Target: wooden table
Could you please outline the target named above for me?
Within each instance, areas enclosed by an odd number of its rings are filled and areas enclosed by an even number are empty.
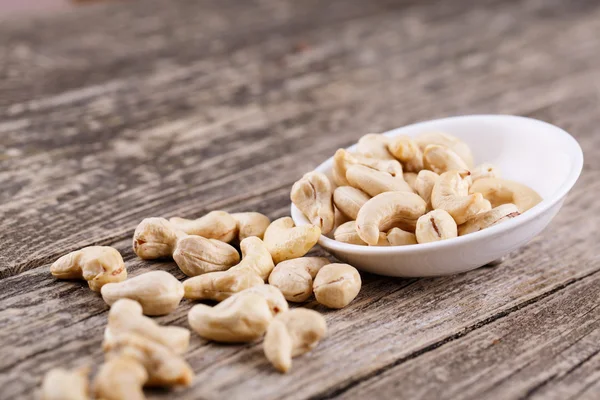
[[[441,116],[476,113],[508,113],[540,118],[565,128],[577,138],[587,155],[583,174],[554,222],[539,236],[500,265],[449,277],[430,279],[391,279],[363,274],[364,285],[358,298],[344,310],[329,311],[313,302],[306,305],[325,314],[331,334],[315,351],[294,360],[292,372],[284,376],[274,371],[263,356],[260,343],[237,346],[212,345],[194,335],[187,358],[197,374],[192,388],[174,392],[148,391],[149,398],[216,399],[349,398],[501,399],[600,399],[600,262],[598,243],[600,165],[600,2],[543,0],[462,2],[400,1],[168,1],[146,0],[96,6],[34,19],[9,21],[0,25],[0,397],[4,399],[31,398],[46,371],[56,366],[71,367],[102,362],[101,342],[108,306],[83,283],[53,280],[48,265],[62,254],[89,245],[112,245],[122,252],[131,276],[159,268],[184,278],[173,262],[143,262],[131,252],[131,236],[139,220],[152,216],[198,216],[213,209],[262,211],[273,218],[288,215],[290,184],[330,155],[365,134]],[[159,318],[160,323],[184,326],[191,303],[185,301],[174,314]]]

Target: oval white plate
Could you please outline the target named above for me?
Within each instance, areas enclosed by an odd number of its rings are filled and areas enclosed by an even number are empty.
[[[545,228],[560,209],[568,192],[573,186],[581,173],[583,162],[583,153],[575,139],[562,129],[542,121],[523,117],[503,115],[475,115],[446,118],[418,123],[386,132],[386,136],[408,135],[413,136],[426,131],[443,131],[462,139],[471,147],[476,165],[483,162],[489,162],[499,167],[503,177],[523,183],[536,190],[545,200],[520,216],[498,225],[472,234],[438,242],[406,246],[384,247],[374,247],[346,244],[321,235],[319,244],[339,259],[365,271],[382,275],[404,277],[424,277],[454,274],[478,268],[504,256],[525,244]],[[309,224],[303,214],[292,204],[290,214],[297,225]],[[315,169],[331,177],[332,157]]]

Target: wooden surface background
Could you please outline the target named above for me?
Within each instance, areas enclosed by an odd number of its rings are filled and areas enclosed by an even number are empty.
[[[450,277],[430,279],[390,279],[363,274],[364,286],[356,301],[341,311],[329,311],[313,302],[307,305],[325,313],[331,334],[315,351],[295,360],[290,374],[277,374],[263,357],[261,345],[229,346],[210,344],[194,336],[187,358],[197,374],[193,387],[175,392],[182,399],[384,398],[465,399],[599,399],[600,393],[600,259],[598,249],[600,165],[600,3],[595,1],[529,0],[439,1],[294,1],[264,0],[246,1],[146,0],[93,6],[75,11],[0,23],[0,399],[31,398],[46,370],[58,366],[71,367],[103,360],[100,347],[108,306],[83,283],[56,281],[49,275],[49,263],[64,253],[92,244],[113,245],[122,252],[131,276],[159,267],[184,278],[172,262],[145,263],[134,256],[129,244],[136,224],[146,216],[198,216],[212,209],[261,211],[274,218],[288,214],[289,188],[299,176],[362,135],[441,116],[475,113],[510,113],[538,118],[564,127],[580,142],[586,157],[583,174],[554,222],[539,236],[500,265]],[[175,313],[157,320],[185,327],[190,303],[185,301]],[[150,391],[149,398],[173,398],[169,391]]]

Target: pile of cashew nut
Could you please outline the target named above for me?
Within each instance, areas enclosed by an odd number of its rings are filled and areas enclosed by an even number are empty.
[[[52,275],[60,279],[84,279],[93,291],[99,292],[110,309],[103,344],[105,360],[98,368],[94,379],[89,383],[90,367],[68,370],[58,368],[47,372],[41,387],[41,399],[84,399],[129,400],[145,399],[143,388],[149,386],[189,386],[195,373],[183,357],[190,340],[190,329],[174,326],[160,326],[150,316],[166,315],[176,310],[184,297],[188,302],[203,301],[219,302],[215,305],[195,304],[188,311],[188,323],[192,330],[206,340],[223,343],[247,343],[263,339],[264,356],[277,370],[284,373],[290,370],[293,358],[310,351],[327,335],[326,319],[317,311],[301,307],[290,309],[289,303],[305,303],[314,296],[316,302],[333,309],[343,308],[355,299],[361,289],[361,279],[357,269],[347,264],[333,263],[326,258],[306,256],[321,236],[321,227],[312,225],[296,226],[289,216],[272,221],[264,215],[256,212],[230,214],[223,211],[213,211],[196,220],[153,218],[144,219],[135,230],[133,238],[133,252],[143,260],[172,259],[188,278],[182,282],[166,271],[154,270],[127,279],[127,268],[117,249],[105,246],[91,246],[70,253],[58,259],[50,268]]]
[[[496,225],[522,214],[540,202],[542,198],[532,189],[520,183],[501,178],[499,170],[491,164],[485,163],[474,167],[471,151],[467,145],[456,137],[440,132],[427,132],[413,138],[406,136],[387,137],[379,134],[367,134],[359,140],[353,153],[340,148],[334,155],[330,180],[325,174],[313,171],[306,174],[294,184],[290,196],[292,201],[313,225],[320,228],[323,234],[331,234],[335,240],[350,244],[376,246],[399,246],[433,242],[468,234]]]

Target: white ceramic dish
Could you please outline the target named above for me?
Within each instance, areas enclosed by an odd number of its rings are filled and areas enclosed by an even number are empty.
[[[454,274],[474,269],[494,261],[524,245],[545,228],[560,209],[568,192],[573,186],[581,173],[583,162],[583,153],[575,139],[562,129],[542,121],[523,117],[502,115],[475,115],[440,119],[423,122],[392,130],[384,134],[393,137],[401,134],[411,136],[427,131],[442,131],[456,136],[464,141],[471,147],[476,163],[489,162],[499,167],[503,177],[523,183],[534,189],[543,197],[543,201],[522,215],[501,224],[464,236],[438,242],[406,246],[384,247],[372,247],[346,244],[321,235],[319,244],[338,258],[364,271],[382,275],[404,277],[424,277]],[[291,216],[297,225],[309,224],[303,214],[292,203]],[[332,163],[331,158],[315,169],[330,175]]]

